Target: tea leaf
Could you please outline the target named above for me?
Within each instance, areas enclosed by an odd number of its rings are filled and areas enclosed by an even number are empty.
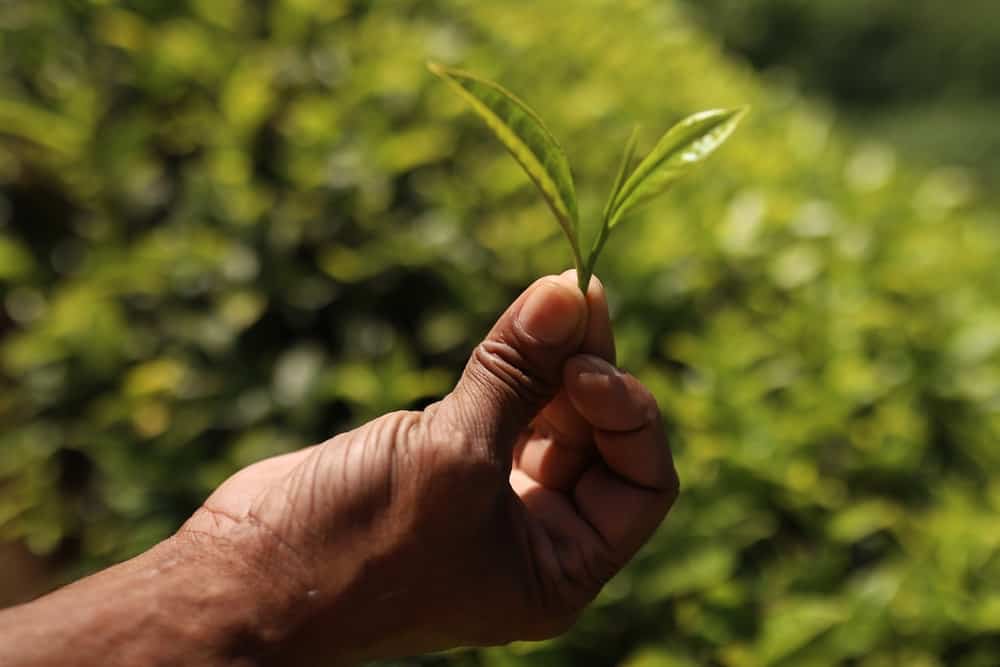
[[[738,109],[704,111],[688,117],[670,129],[659,141],[652,151],[637,167],[621,188],[611,208],[608,224],[610,230],[630,211],[663,192],[722,145],[732,133],[747,111],[746,107]]]
[[[621,163],[602,217],[602,227],[608,222],[612,207],[633,167],[639,130],[639,126],[635,125],[630,135],[625,147]]]
[[[602,216],[600,230],[593,244],[585,266],[585,279],[589,282],[590,275],[594,270],[596,263],[610,232],[609,223],[614,204],[633,167],[639,130],[639,126],[635,125],[624,149],[622,160]],[[580,279],[582,285],[584,279]]]
[[[582,260],[579,250],[577,205],[574,184],[568,161],[562,148],[534,111],[510,92],[497,84],[460,70],[429,63],[428,69],[451,85],[473,108],[523,168],[539,189],[559,222],[571,243],[578,268],[582,268]]]

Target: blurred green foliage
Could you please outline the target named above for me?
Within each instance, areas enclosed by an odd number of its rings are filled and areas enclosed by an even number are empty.
[[[471,347],[513,296],[539,274],[563,270],[571,261],[558,230],[516,164],[424,67],[425,59],[462,64],[516,90],[548,119],[577,168],[583,219],[595,219],[632,122],[648,123],[641,150],[674,121],[696,109],[752,103],[754,112],[740,133],[711,163],[629,225],[598,268],[610,291],[621,362],[654,390],[669,420],[684,490],[669,520],[632,566],[613,581],[571,635],[555,641],[415,660],[404,664],[684,667],[695,665],[995,666],[1000,650],[1000,298],[995,287],[1000,221],[966,170],[905,164],[888,144],[847,136],[829,109],[807,101],[792,84],[767,83],[729,58],[669,0],[503,2],[499,0],[186,0],[7,0],[0,9],[0,536],[61,560],[71,577],[128,556],[169,534],[223,477],[251,461],[316,441],[387,410],[423,405],[449,389]]]
[[[924,0],[687,0],[701,21],[719,34],[729,49],[747,58],[758,68],[772,69],[777,76],[794,76],[809,93],[831,96],[862,131],[883,136],[904,147],[909,155],[924,160],[940,160],[970,165],[985,173],[994,188],[1000,183],[1000,131],[995,120],[1000,114],[1000,5],[994,0],[963,0],[958,3]]]
[[[729,0],[700,0],[691,3],[700,17],[722,33],[728,45],[748,56],[756,66],[792,65],[802,73],[804,83],[814,91],[830,91],[839,100],[856,106],[939,98],[951,94],[975,97],[997,97],[1000,67],[1000,8],[991,0],[965,0],[953,7],[935,0],[752,0],[737,3]]]

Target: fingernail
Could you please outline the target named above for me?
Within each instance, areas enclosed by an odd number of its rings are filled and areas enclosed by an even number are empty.
[[[580,386],[585,389],[602,390],[608,390],[619,376],[619,372],[610,364],[596,357],[578,357],[576,361],[577,365],[577,379]]]
[[[582,296],[578,291],[563,281],[547,280],[533,286],[518,314],[518,321],[523,330],[531,336],[549,345],[556,345],[568,341],[581,326],[584,313]]]

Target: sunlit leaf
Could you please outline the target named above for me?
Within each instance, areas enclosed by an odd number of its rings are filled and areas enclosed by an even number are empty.
[[[589,283],[590,276],[593,272],[598,258],[610,232],[609,220],[614,204],[634,165],[639,128],[636,124],[626,144],[620,165],[601,219],[601,224],[598,235],[593,244],[584,269],[584,276],[581,280],[581,285]]]
[[[626,144],[618,171],[602,216],[602,224],[607,222],[609,214],[626,180],[630,174],[634,164],[639,130],[639,126],[637,124],[633,129]]]
[[[746,113],[746,108],[725,110],[713,110],[701,112],[688,117],[670,129],[659,141],[652,151],[640,163],[622,186],[610,208],[607,228],[612,229],[626,215],[637,207],[663,192],[711,154],[726,141]]]
[[[569,163],[562,148],[534,111],[511,93],[499,85],[463,71],[431,63],[427,66],[432,72],[446,81],[467,101],[524,169],[539,189],[565,232],[578,256],[578,217],[575,190]]]
[[[14,136],[34,143],[61,154],[73,154],[81,148],[86,138],[85,130],[65,117],[36,106],[10,99],[0,99],[0,133]]]
[[[846,614],[843,608],[834,601],[818,599],[802,599],[788,598],[780,608],[773,611],[767,616],[758,646],[757,655],[760,664],[769,665],[788,658],[845,620]]]

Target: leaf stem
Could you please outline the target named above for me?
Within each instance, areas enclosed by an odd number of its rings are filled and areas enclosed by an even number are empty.
[[[578,285],[582,293],[586,295],[589,284],[591,272],[587,262],[584,261],[580,248],[578,240],[571,239],[570,243],[574,258],[574,262],[578,280]]]
[[[586,294],[586,290],[591,276],[595,270],[597,261],[610,233],[610,227],[606,218],[601,225],[600,232],[591,249],[583,270],[583,271],[578,270],[578,275],[580,279],[581,290]]]

